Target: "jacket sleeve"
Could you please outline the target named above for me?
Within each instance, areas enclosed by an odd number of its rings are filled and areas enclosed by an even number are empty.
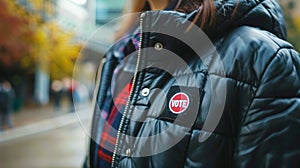
[[[239,134],[237,140],[237,144],[235,152],[235,167],[261,167],[265,168],[278,167],[300,167],[300,61],[299,54],[292,49],[280,49],[274,57],[268,64],[260,77],[260,82],[257,88],[247,111],[242,120]]]

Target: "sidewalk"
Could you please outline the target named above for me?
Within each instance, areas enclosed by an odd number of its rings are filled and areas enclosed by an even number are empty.
[[[75,112],[68,112],[68,107],[64,106],[60,111],[54,111],[52,104],[47,105],[43,106],[28,106],[24,107],[21,111],[16,112],[12,114],[12,120],[14,127],[12,128],[6,128],[0,135],[0,143],[5,142],[22,137],[39,133],[55,129],[61,127],[76,123],[83,122],[88,122],[92,115],[92,110],[89,102],[80,105]],[[82,128],[87,132],[88,128]]]
[[[46,105],[28,105],[24,107],[19,111],[13,112],[11,116],[12,121],[14,128],[20,127],[25,125],[33,123],[39,121],[52,118],[57,117],[61,115],[67,114],[68,110],[66,106],[65,107],[64,105],[60,111],[55,111],[53,107],[52,103],[50,103]],[[8,130],[8,128],[5,129]]]

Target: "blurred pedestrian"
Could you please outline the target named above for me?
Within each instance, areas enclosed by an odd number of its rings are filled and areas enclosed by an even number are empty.
[[[74,80],[68,77],[67,77],[63,79],[64,86],[64,90],[66,95],[69,102],[69,112],[74,112],[75,110],[74,98],[73,96],[76,90],[76,84]]]
[[[59,80],[54,80],[51,85],[51,89],[53,97],[54,105],[54,107],[55,111],[59,111],[61,108],[61,102],[63,94],[63,87],[64,89],[63,83]]]
[[[0,83],[0,130],[1,132],[4,128],[6,126],[10,128],[14,127],[13,126],[11,119],[11,113],[13,109],[13,104],[15,97],[15,93],[10,83],[6,80]]]

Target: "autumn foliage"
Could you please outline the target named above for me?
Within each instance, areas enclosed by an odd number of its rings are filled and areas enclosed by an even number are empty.
[[[300,40],[299,42],[300,36],[300,15],[299,17],[300,12],[299,11],[300,5],[299,1],[295,0],[280,0],[280,3],[284,11],[285,16],[285,20],[287,27],[288,41],[292,43],[297,51],[300,51]]]
[[[33,43],[34,31],[29,27],[30,23],[28,18],[24,17],[25,11],[17,8],[14,3],[10,1],[2,0],[0,3],[2,10],[0,10],[0,16],[1,20],[0,25],[0,63],[1,69],[4,69],[21,66],[22,59],[30,55],[30,48],[29,44]]]
[[[80,45],[73,42],[74,34],[65,31],[56,23],[50,19],[45,20],[41,15],[41,11],[51,16],[52,12],[48,10],[53,8],[51,3],[46,4],[47,8],[44,9],[43,0],[31,0],[31,8],[30,10],[21,5],[16,3],[16,1],[6,0],[1,0],[0,3],[1,8],[0,13],[0,75],[16,73],[30,73],[34,72],[37,66],[50,73],[51,78],[59,78],[70,75],[72,74],[74,63],[79,52]]]

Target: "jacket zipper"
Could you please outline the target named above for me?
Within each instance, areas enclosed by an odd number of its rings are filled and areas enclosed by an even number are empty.
[[[135,86],[136,78],[137,78],[137,74],[139,67],[141,55],[142,43],[143,38],[142,34],[143,30],[142,31],[143,21],[144,16],[145,18],[145,13],[142,13],[140,16],[140,38],[138,54],[135,70],[134,75],[132,82],[132,85],[130,93],[124,110],[123,116],[122,116],[120,124],[118,130],[117,135],[116,142],[113,153],[112,162],[112,168],[114,167],[116,155],[119,143],[120,133],[121,135],[121,130],[125,121],[125,117],[126,117],[129,110],[128,108],[129,108],[130,99],[132,98],[132,93]]]

